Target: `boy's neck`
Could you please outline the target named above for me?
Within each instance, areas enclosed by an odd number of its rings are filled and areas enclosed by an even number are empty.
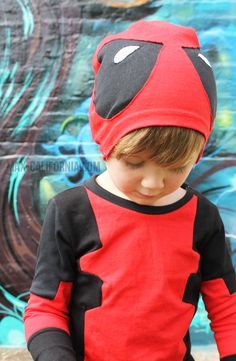
[[[129,198],[118,189],[114,184],[107,170],[95,177],[95,181],[103,188],[109,192],[115,195],[128,200],[132,200]],[[186,193],[186,189],[179,187],[176,191],[161,198],[156,201],[155,202],[152,206],[163,206],[171,204],[183,198]]]

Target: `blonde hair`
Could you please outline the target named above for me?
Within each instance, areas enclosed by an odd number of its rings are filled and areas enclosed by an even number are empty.
[[[150,158],[162,166],[182,166],[186,164],[195,152],[199,154],[202,149],[205,142],[204,136],[200,133],[192,129],[173,126],[152,126],[134,130],[121,138],[112,151],[111,156],[120,159],[124,157],[132,156],[140,152],[146,151],[150,154]]]

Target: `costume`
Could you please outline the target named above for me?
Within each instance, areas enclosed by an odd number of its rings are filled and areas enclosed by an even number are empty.
[[[201,195],[185,185],[186,192],[182,199],[167,206],[146,206],[118,197],[99,186],[93,177],[82,186],[74,187],[55,196],[49,203],[42,230],[35,275],[31,289],[31,295],[24,317],[28,346],[35,361],[192,361],[188,329],[195,312],[200,290],[209,313],[222,361],[236,361],[236,283],[235,274],[224,238],[224,228],[216,207]],[[194,29],[157,21],[141,21],[131,26],[127,31],[105,38],[98,47],[94,57],[95,83],[89,114],[93,138],[99,144],[104,160],[108,157],[120,138],[132,130],[149,126],[178,126],[195,129],[208,139],[216,113],[216,92],[214,78],[211,67],[199,50],[199,43]]]
[[[183,186],[186,190],[184,197],[176,202],[165,206],[150,206],[140,205],[112,194],[97,184],[94,176],[81,186],[71,188],[58,194],[49,202],[42,230],[36,272],[32,285],[30,300],[25,313],[25,325],[28,344],[34,360],[103,361],[192,361],[188,328],[196,310],[200,290],[210,317],[222,361],[236,361],[236,285],[235,274],[224,238],[224,228],[216,207],[203,196],[185,184]]]

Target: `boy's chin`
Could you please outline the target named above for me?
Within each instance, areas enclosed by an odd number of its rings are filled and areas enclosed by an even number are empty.
[[[138,204],[144,205],[159,206],[165,206],[176,202],[184,196],[186,192],[183,188],[179,188],[178,189],[170,193],[166,194],[164,194],[160,192],[160,194],[152,195],[147,195],[137,192],[131,195],[130,195],[129,199],[133,201]]]
[[[131,194],[128,198],[132,201],[140,205],[157,205],[158,201],[161,197],[162,196],[152,195],[154,196],[149,196],[139,193],[136,194],[132,195]]]

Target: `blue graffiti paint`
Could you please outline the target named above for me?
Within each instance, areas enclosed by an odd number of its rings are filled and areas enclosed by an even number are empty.
[[[0,314],[5,316],[0,320],[0,346],[12,346],[10,345],[19,346],[25,346],[25,342],[24,329],[22,319],[25,307],[26,307],[27,303],[21,300],[21,298],[29,294],[29,292],[19,295],[16,297],[9,293],[5,288],[0,285],[0,291],[8,303],[8,307],[0,303]]]
[[[22,157],[18,158],[14,164],[12,166],[12,170],[10,176],[9,182],[8,199],[9,204],[12,200],[14,215],[18,224],[20,223],[18,208],[17,203],[18,191],[20,184],[20,183],[24,176],[27,170],[26,164],[27,158],[27,154],[26,156],[22,158]]]
[[[23,116],[19,120],[17,125],[14,129],[11,135],[13,137],[18,134],[26,128],[32,125],[42,112],[51,93],[55,86],[55,84],[61,64],[64,43],[63,42],[63,27],[62,25],[60,37],[55,43],[51,50],[52,56],[55,56],[55,61],[50,64],[47,69],[46,73],[37,88],[34,95],[32,100],[24,112]]]
[[[14,65],[10,65],[11,39],[11,29],[7,28],[5,30],[5,47],[4,51],[3,56],[0,62],[0,110],[1,120],[4,120],[7,115],[10,111],[17,103],[21,98],[27,89],[30,85],[33,79],[32,70],[28,69],[28,73],[27,73],[20,90],[15,90],[15,77],[19,68],[19,64],[17,61]]]
[[[30,8],[30,4],[28,0],[17,0],[17,1],[21,8],[23,17],[24,31],[24,38],[26,39],[30,37],[33,33],[34,29],[34,19],[33,14]]]
[[[0,69],[1,73],[0,82],[0,98],[1,100],[3,93],[4,95],[3,88],[3,87],[10,74],[9,67],[10,52],[11,36],[11,30],[8,28],[6,28],[5,31],[5,47],[2,59],[0,62]],[[1,104],[0,102],[0,106],[1,108]]]

